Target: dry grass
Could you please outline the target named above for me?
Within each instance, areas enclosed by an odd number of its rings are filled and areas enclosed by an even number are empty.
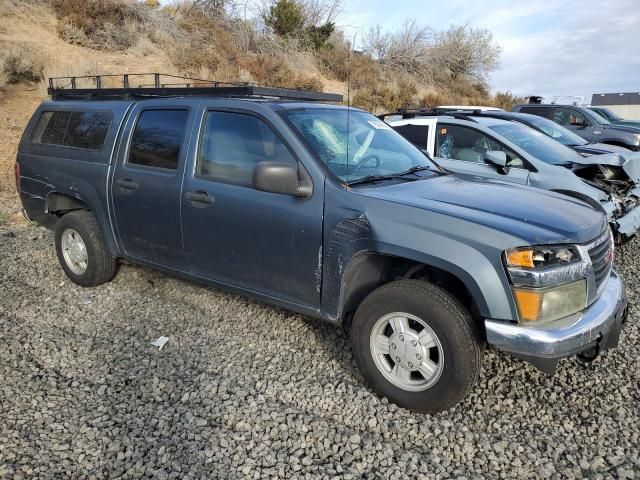
[[[59,19],[58,32],[61,38],[67,42],[101,50],[114,51],[121,51],[130,48],[136,44],[148,18],[149,8],[130,0],[52,0],[52,5]]]
[[[353,105],[375,113],[380,113],[383,111],[392,111],[402,107],[414,104],[417,91],[417,87],[412,81],[402,78],[391,81],[381,81],[375,82],[370,86],[360,88],[355,94],[353,98]]]
[[[37,49],[30,44],[21,42],[0,42],[0,88],[4,87],[9,84],[14,84],[24,82],[38,82],[44,78],[44,72],[46,65],[46,59]]]

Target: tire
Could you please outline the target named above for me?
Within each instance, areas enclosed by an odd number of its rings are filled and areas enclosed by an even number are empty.
[[[456,298],[438,286],[420,280],[400,280],[383,285],[368,295],[356,311],[352,327],[352,348],[356,362],[367,383],[373,390],[401,407],[424,413],[436,413],[454,406],[465,397],[476,382],[480,372],[483,342],[469,314]],[[374,332],[376,339],[386,335],[388,339],[372,343],[384,345],[380,351],[371,343]],[[412,363],[414,358],[422,359],[420,371],[413,371],[418,366]],[[409,327],[403,336],[397,332],[403,330],[402,323]],[[407,316],[407,322],[402,322],[402,316],[392,313],[401,313]],[[379,354],[388,347],[389,355]],[[382,373],[391,367],[391,372]]]
[[[111,256],[104,243],[100,229],[93,214],[88,211],[73,211],[62,216],[57,222],[55,232],[55,243],[57,255],[62,268],[71,281],[83,287],[91,287],[100,285],[109,281],[114,277],[117,269],[117,263],[115,258]],[[80,258],[86,258],[86,261],[80,261]]]

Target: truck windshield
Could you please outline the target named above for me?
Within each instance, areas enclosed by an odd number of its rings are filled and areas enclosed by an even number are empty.
[[[585,145],[589,143],[583,138],[569,130],[548,119],[535,115],[527,115],[527,123],[529,123],[553,139],[567,146],[574,146]]]
[[[608,119],[596,112],[591,110],[588,110],[590,115],[595,122],[599,124],[606,125],[610,125],[611,123]]]
[[[615,113],[611,110],[607,108],[599,108],[595,109],[590,109],[594,112],[603,117],[604,117],[610,121],[614,122],[623,121],[624,119]]]
[[[355,110],[320,108],[285,110],[284,115],[316,154],[338,178],[348,183],[354,182],[365,178],[382,177],[391,177],[406,172],[426,169],[441,171],[439,167],[428,157],[385,123],[369,113]]]
[[[490,128],[510,141],[534,157],[549,164],[560,165],[575,162],[582,159],[579,154],[544,134],[527,126],[516,123],[509,123],[507,124],[493,125]]]

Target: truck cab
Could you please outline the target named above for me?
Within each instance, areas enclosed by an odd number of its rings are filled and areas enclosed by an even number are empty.
[[[640,127],[636,126],[621,125],[613,123],[595,111],[583,106],[552,104],[524,104],[513,106],[511,111],[536,115],[549,119],[570,130],[589,142],[609,144],[624,147],[634,151],[640,151]]]
[[[93,288],[112,279],[121,259],[251,297],[348,328],[351,334],[354,357],[369,386],[403,407],[431,413],[449,408],[465,397],[480,373],[483,346],[489,343],[552,374],[560,358],[576,354],[592,360],[601,349],[615,347],[626,318],[627,304],[623,284],[612,268],[613,244],[604,215],[580,201],[533,188],[464,180],[449,174],[383,122],[365,111],[327,103],[337,99],[327,94],[244,85],[211,85],[170,90],[161,86],[131,89],[124,80],[121,89],[51,88],[52,100],[43,103],[33,115],[20,144],[16,166],[17,185],[27,218],[54,230],[57,255],[68,278],[80,285]]]

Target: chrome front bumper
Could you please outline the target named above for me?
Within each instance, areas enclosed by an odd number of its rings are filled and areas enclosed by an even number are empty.
[[[487,342],[497,348],[527,361],[546,373],[554,373],[559,359],[595,348],[599,350],[616,347],[627,316],[627,302],[623,282],[613,270],[601,295],[592,305],[581,313],[540,326],[528,326],[492,320],[485,320]]]

